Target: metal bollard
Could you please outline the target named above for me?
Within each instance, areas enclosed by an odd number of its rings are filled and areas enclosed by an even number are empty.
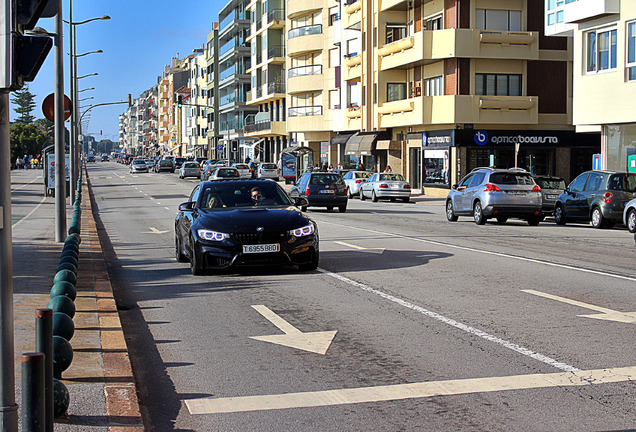
[[[44,373],[45,383],[44,389],[45,393],[45,431],[50,432],[54,431],[54,419],[53,412],[54,408],[53,389],[53,313],[52,309],[43,308],[36,310],[36,351],[43,353],[45,357]]]
[[[22,362],[22,432],[45,432],[45,401],[44,354],[40,353],[26,353],[21,356]]]

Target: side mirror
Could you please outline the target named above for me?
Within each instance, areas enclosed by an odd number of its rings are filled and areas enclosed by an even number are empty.
[[[195,207],[196,202],[187,202],[179,205],[178,209],[180,210],[178,211],[192,211]]]
[[[296,208],[297,207],[307,206],[308,205],[308,201],[306,198],[298,197],[294,200]]]
[[[457,189],[458,188],[458,184],[453,184],[452,187],[452,189]]]

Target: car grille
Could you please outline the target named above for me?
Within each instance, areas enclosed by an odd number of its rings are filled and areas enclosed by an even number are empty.
[[[258,244],[277,243],[282,241],[286,238],[287,234],[285,231],[273,231],[271,232],[249,233],[236,233],[232,234],[232,239],[236,242],[240,244]]]

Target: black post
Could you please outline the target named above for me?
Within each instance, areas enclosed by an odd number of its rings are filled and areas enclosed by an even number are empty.
[[[44,371],[45,411],[45,428],[46,432],[53,432],[54,428],[54,416],[53,361],[53,313],[52,309],[44,308],[36,310],[36,345],[35,350],[40,353],[44,354]]]
[[[45,432],[45,407],[44,384],[44,354],[40,353],[26,353],[21,356],[22,362],[22,432]]]

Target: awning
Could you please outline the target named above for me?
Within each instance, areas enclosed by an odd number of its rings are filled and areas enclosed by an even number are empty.
[[[359,145],[359,151],[361,155],[370,155],[372,151],[373,151],[375,147],[375,143],[377,139],[377,134],[369,134],[367,135],[363,135]]]
[[[283,153],[287,153],[291,154],[294,153],[303,154],[312,153],[315,151],[314,150],[308,147],[300,146],[290,146],[285,148],[280,152]]]
[[[369,133],[363,134],[357,133],[352,135],[347,142],[345,150],[345,155],[370,155],[375,147],[375,143],[379,135],[375,133]]]
[[[376,150],[400,150],[401,148],[401,141],[395,140],[378,140],[376,146]]]
[[[360,142],[362,139],[362,135],[358,134],[360,133],[355,133],[354,135],[350,136],[346,144],[345,150],[345,154],[348,155],[358,155],[360,154],[359,150],[359,146]]]
[[[354,133],[340,133],[335,136],[331,138],[330,143],[333,145],[340,144],[338,145],[346,144],[348,140]]]
[[[242,147],[254,149],[255,147],[265,140],[265,138],[262,138],[258,140],[254,142],[253,142],[250,144],[246,144]]]

